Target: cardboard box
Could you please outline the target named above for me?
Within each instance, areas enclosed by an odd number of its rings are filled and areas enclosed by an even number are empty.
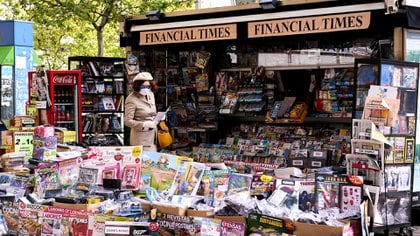
[[[213,209],[205,210],[200,210],[188,209],[187,212],[187,216],[197,217],[201,217],[212,218],[214,217],[214,211]]]
[[[294,235],[299,236],[312,236],[316,235],[329,236],[353,236],[355,235],[351,226],[350,227],[350,222],[347,223],[343,226],[336,226],[320,225],[305,223],[298,222],[294,222],[295,228]]]
[[[66,203],[54,202],[53,206],[62,208],[76,210],[93,211],[98,207],[99,207],[100,204],[80,204]]]
[[[243,223],[246,224],[246,217],[244,216],[220,216],[216,215],[213,217],[224,221],[231,222]]]
[[[57,140],[59,143],[63,143],[76,142],[76,133],[75,131],[67,130],[56,130],[55,135],[57,136]]]
[[[158,212],[174,215],[185,216],[187,211],[187,208],[183,208],[175,206],[166,205],[153,203],[152,206],[153,208],[157,209]]]

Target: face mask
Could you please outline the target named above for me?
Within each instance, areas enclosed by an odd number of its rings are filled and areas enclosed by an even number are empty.
[[[145,96],[149,94],[151,91],[149,88],[141,88],[143,89],[139,89],[141,90],[139,91],[141,95]]]

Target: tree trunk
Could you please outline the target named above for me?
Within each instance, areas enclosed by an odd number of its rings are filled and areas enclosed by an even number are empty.
[[[97,56],[100,57],[102,57],[104,54],[104,50],[103,33],[103,29],[105,28],[101,27],[97,27],[99,28],[96,28],[97,34],[98,52]]]

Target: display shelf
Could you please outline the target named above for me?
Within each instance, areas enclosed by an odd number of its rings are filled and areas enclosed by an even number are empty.
[[[376,232],[392,229],[401,228],[408,228],[412,219],[410,213],[413,197],[412,186],[416,175],[414,165],[417,148],[415,148],[416,138],[416,130],[419,124],[417,120],[412,118],[417,114],[417,95],[419,64],[417,63],[378,59],[356,59],[355,63],[356,73],[355,101],[354,102],[353,117],[360,119],[368,119],[373,121],[377,127],[383,127],[388,133],[383,135],[389,140],[392,145],[393,151],[389,154],[383,156],[384,164],[381,170],[387,181],[383,186],[380,186],[382,190],[378,195],[379,202],[376,210],[379,214],[374,217],[380,217],[384,223],[373,225],[373,231]],[[407,223],[395,220],[389,220],[388,216],[394,216],[402,214],[407,216]],[[386,103],[392,105],[381,106]],[[403,199],[405,200],[404,204],[400,203]],[[387,86],[385,90],[383,86]]]
[[[295,65],[275,66],[269,66],[265,67],[265,70],[280,70],[278,71],[285,70],[311,70],[316,69],[345,68],[353,68],[354,64],[352,63],[350,64],[324,64],[304,65]],[[235,67],[231,68],[223,68],[218,71],[225,72],[237,72],[235,71],[242,72],[251,72],[252,69],[249,67]]]
[[[55,105],[60,106],[72,106],[75,104],[71,103],[62,103],[56,102]]]
[[[83,136],[100,133],[101,134],[121,135],[123,140],[124,129],[123,125],[124,117],[124,99],[126,84],[125,85],[126,78],[124,70],[125,66],[125,58],[109,57],[94,57],[76,56],[74,57],[69,57],[69,68],[81,70],[82,78],[82,90],[81,95],[82,99],[81,120],[83,124]],[[121,127],[121,132],[115,132],[108,130],[105,132],[92,132],[100,128],[95,126],[102,126],[93,122],[92,122],[92,116],[106,117],[116,119]],[[84,123],[90,120],[88,124]]]

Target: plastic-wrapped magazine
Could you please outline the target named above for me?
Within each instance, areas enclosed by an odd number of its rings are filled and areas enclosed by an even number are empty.
[[[253,176],[248,174],[246,174],[232,173],[230,176],[228,186],[228,193],[227,195],[235,194],[240,192],[249,191],[252,183]]]
[[[214,206],[219,204],[222,199],[226,196],[228,189],[229,178],[230,174],[230,170],[226,169],[227,170],[207,170],[205,171],[201,181],[201,184],[197,193],[197,195],[204,196],[208,198],[208,204]]]
[[[220,235],[221,229],[221,220],[219,219],[212,218],[194,217],[195,232],[194,236],[209,236]]]
[[[175,175],[174,180],[170,189],[169,190],[170,195],[187,195],[189,196],[196,195],[204,172],[206,168],[205,164],[193,162],[182,162],[177,171]]]

